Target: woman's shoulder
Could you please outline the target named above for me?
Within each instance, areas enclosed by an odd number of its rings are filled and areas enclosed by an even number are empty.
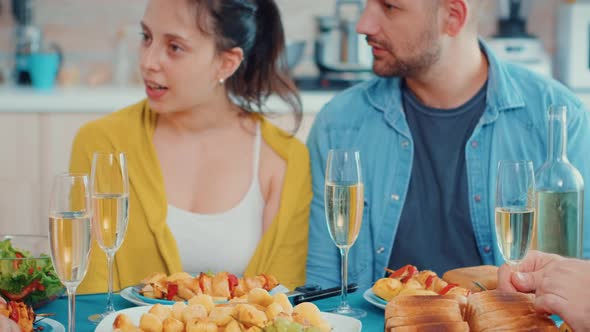
[[[284,160],[288,163],[295,162],[305,162],[309,160],[309,154],[306,145],[293,135],[285,131],[265,118],[261,118],[261,132],[266,143]]]
[[[147,106],[147,102],[143,100],[139,102],[121,109],[85,124],[79,129],[76,138],[79,139],[93,139],[98,136],[114,138],[120,137],[124,138],[125,137],[130,138],[132,133],[140,130],[145,126],[146,120],[151,115]]]

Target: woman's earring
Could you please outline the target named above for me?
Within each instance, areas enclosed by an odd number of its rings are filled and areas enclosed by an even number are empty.
[[[220,78],[219,81],[218,79],[219,85],[223,85],[225,81],[223,78]]]

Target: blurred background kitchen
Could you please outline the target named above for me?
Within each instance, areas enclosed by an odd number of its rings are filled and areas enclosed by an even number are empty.
[[[82,124],[142,99],[144,94],[137,69],[136,50],[140,40],[139,25],[147,0],[0,0],[0,233],[46,234],[46,215],[51,176],[67,169],[72,138]],[[486,8],[482,13],[480,31],[500,56],[561,80],[578,94],[586,104],[590,106],[590,1],[526,0],[484,0]],[[276,0],[282,11],[288,42],[287,62],[301,90],[305,115],[302,127],[296,135],[304,141],[315,115],[327,101],[339,91],[361,80],[371,77],[371,53],[362,36],[354,34],[354,26],[363,5],[363,0]],[[267,108],[278,112],[275,121],[289,129],[291,124],[288,118],[280,115],[283,106],[271,100]]]

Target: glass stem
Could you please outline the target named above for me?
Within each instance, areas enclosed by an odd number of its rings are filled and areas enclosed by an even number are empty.
[[[113,289],[113,273],[114,253],[112,252],[108,252],[107,254],[108,276],[108,285],[107,302],[107,306],[105,312],[105,314],[107,314],[115,311],[113,303],[113,295],[112,297]]]
[[[75,298],[76,286],[68,286],[67,288],[68,300],[68,331],[70,332],[74,332],[76,331],[75,324],[76,320],[75,311]]]
[[[348,258],[349,248],[345,247],[340,249],[341,257],[341,302],[339,307],[342,309],[345,308],[350,308],[347,300],[348,278]]]

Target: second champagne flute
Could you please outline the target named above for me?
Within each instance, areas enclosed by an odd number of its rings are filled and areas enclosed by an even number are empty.
[[[111,313],[115,311],[112,295],[113,291],[113,267],[115,254],[123,242],[126,233],[128,222],[128,210],[129,186],[126,157],[124,153],[118,152],[96,152],[93,157],[91,175],[91,193],[93,212],[93,229],[97,243],[107,256],[108,274],[108,284],[107,305],[104,313],[91,315],[88,319],[94,322],[98,322]]]
[[[347,301],[348,277],[348,254],[350,249],[354,244],[358,236],[361,227],[364,203],[364,190],[362,178],[359,152],[350,150],[330,150],[328,156],[325,181],[325,195],[326,219],[329,232],[334,244],[339,248],[341,255],[341,304],[331,312],[351,317],[360,318],[366,315],[365,310],[352,308]]]
[[[535,224],[535,183],[533,165],[531,161],[521,161],[501,160],[498,165],[498,170],[496,187],[495,218],[495,226],[498,245],[501,253],[508,264],[514,265],[524,258],[530,246]]]
[[[75,297],[76,289],[86,274],[92,242],[91,221],[91,206],[88,187],[88,176],[84,174],[69,174],[56,175],[50,199],[49,224],[50,250],[53,266],[60,281],[66,286],[68,297],[68,332],[75,332]]]

